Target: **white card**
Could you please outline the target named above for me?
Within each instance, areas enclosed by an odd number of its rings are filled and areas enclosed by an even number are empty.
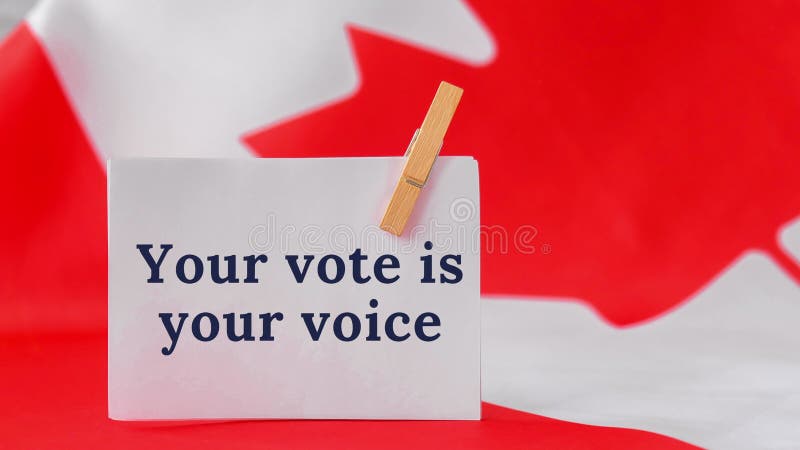
[[[264,159],[123,159],[108,162],[109,240],[109,417],[120,420],[266,418],[393,419],[480,419],[479,192],[477,162],[467,157],[440,157],[401,238],[377,228],[402,169],[403,158]]]

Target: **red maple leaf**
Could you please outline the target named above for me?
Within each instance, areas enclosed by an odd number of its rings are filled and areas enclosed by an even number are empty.
[[[401,155],[424,113],[440,79],[464,87],[465,95],[446,138],[443,155],[473,155],[480,162],[482,224],[512,231],[527,224],[537,227],[539,243],[548,245],[552,253],[483,252],[482,285],[485,293],[561,296],[584,298],[614,323],[629,323],[653,316],[685,299],[748,247],[775,248],[775,228],[800,213],[800,84],[798,4],[663,2],[518,2],[512,6],[476,0],[473,7],[495,36],[498,52],[494,61],[483,67],[470,66],[355,28],[348,29],[362,73],[363,83],[353,97],[245,136],[246,143],[260,156],[328,156]],[[772,251],[797,276],[782,254]]]
[[[0,264],[0,360],[4,363],[0,376],[0,386],[15,386],[2,392],[8,404],[17,405],[0,413],[0,423],[4,423],[3,442],[12,447],[62,447],[65,436],[87,448],[137,448],[154,443],[181,442],[176,448],[218,448],[235,442],[237,447],[263,448],[266,435],[271,445],[299,448],[374,448],[378,442],[382,448],[535,448],[605,446],[610,447],[691,448],[689,444],[650,432],[576,424],[484,404],[482,421],[243,421],[213,424],[191,423],[120,423],[107,419],[106,391],[107,345],[106,331],[107,269],[105,175],[44,51],[33,31],[23,23],[0,46],[0,127],[0,147],[6,160],[0,166],[0,190],[6,214],[0,222],[0,245],[4,252]]]

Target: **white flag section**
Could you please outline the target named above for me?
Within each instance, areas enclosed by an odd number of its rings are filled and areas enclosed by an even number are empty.
[[[478,227],[478,164],[470,157],[441,157],[415,211],[427,221],[409,223],[410,232],[399,238],[380,230],[377,225],[403,166],[404,158],[246,159],[123,159],[109,162],[109,416],[118,419],[310,418],[343,419],[480,419],[480,327]],[[453,213],[453,205],[470,205],[469,215]]]
[[[800,440],[800,334],[800,288],[765,255],[755,252],[744,255],[709,285],[675,311],[644,324],[624,329],[612,327],[581,305],[569,302],[530,302],[495,300],[483,301],[483,397],[487,401],[566,420],[600,425],[630,427],[657,432],[709,448],[794,448]]]
[[[430,2],[425,0],[382,2],[378,8],[372,0],[307,0],[291,2],[271,1],[225,4],[227,13],[221,14],[219,4],[193,1],[147,2],[110,2],[103,0],[64,1],[42,1],[28,19],[47,49],[75,109],[92,138],[101,159],[128,156],[241,156],[249,154],[239,140],[244,133],[354,93],[360,81],[344,26],[350,25],[380,32],[474,64],[488,62],[494,56],[494,44],[486,30],[467,6],[456,0]],[[118,132],[124,123],[125,133]]]

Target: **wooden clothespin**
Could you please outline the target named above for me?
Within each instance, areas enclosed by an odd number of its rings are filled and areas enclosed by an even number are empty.
[[[426,183],[443,144],[443,138],[451,121],[463,93],[463,89],[446,82],[442,81],[429,108],[421,126],[415,133],[406,152],[406,160],[403,171],[380,225],[381,229],[396,235],[401,235],[410,216],[422,188]]]

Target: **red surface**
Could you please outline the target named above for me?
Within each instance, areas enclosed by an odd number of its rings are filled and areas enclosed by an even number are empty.
[[[473,155],[480,162],[482,225],[503,227],[511,233],[526,224],[537,227],[536,246],[549,245],[551,253],[483,252],[481,285],[485,293],[561,296],[584,299],[615,324],[627,324],[650,318],[682,302],[747,248],[774,249],[776,228],[800,213],[800,42],[800,4],[793,2],[675,2],[618,0],[590,2],[516,2],[512,8],[487,0],[469,1],[495,37],[498,52],[494,62],[475,68],[362,30],[349,29],[363,80],[355,95],[314,112],[248,134],[244,140],[261,156],[401,155],[422,119],[439,81],[445,79],[466,89],[445,141],[442,155]],[[782,254],[776,256],[796,278],[800,273]]]
[[[484,404],[484,420],[477,422],[309,421],[276,421],[129,423],[113,422],[107,418],[106,308],[106,263],[105,180],[99,164],[64,95],[40,45],[27,27],[21,26],[0,47],[0,146],[5,161],[0,167],[0,191],[5,212],[0,225],[4,255],[0,262],[0,394],[4,407],[0,409],[0,448],[232,448],[426,448],[590,448],[605,447],[644,448],[686,448],[690,445],[657,434],[640,431],[573,424]]]
[[[245,448],[401,449],[410,450],[453,448],[463,449],[494,448],[510,449],[561,448],[692,448],[680,441],[648,432],[574,424],[485,404],[481,422],[322,421],[151,422],[115,422],[106,418],[106,337],[101,334],[84,335],[72,333],[29,336],[0,336],[0,383],[2,387],[4,408],[0,408],[0,448],[112,448],[116,449],[167,448],[222,449]]]
[[[0,331],[39,329],[104,330],[106,317],[107,269],[105,177],[101,166],[66,99],[40,46],[29,30],[22,25],[0,45],[0,150],[2,157],[0,168],[0,203],[4,208],[0,223],[0,243],[3,253],[0,264]]]

